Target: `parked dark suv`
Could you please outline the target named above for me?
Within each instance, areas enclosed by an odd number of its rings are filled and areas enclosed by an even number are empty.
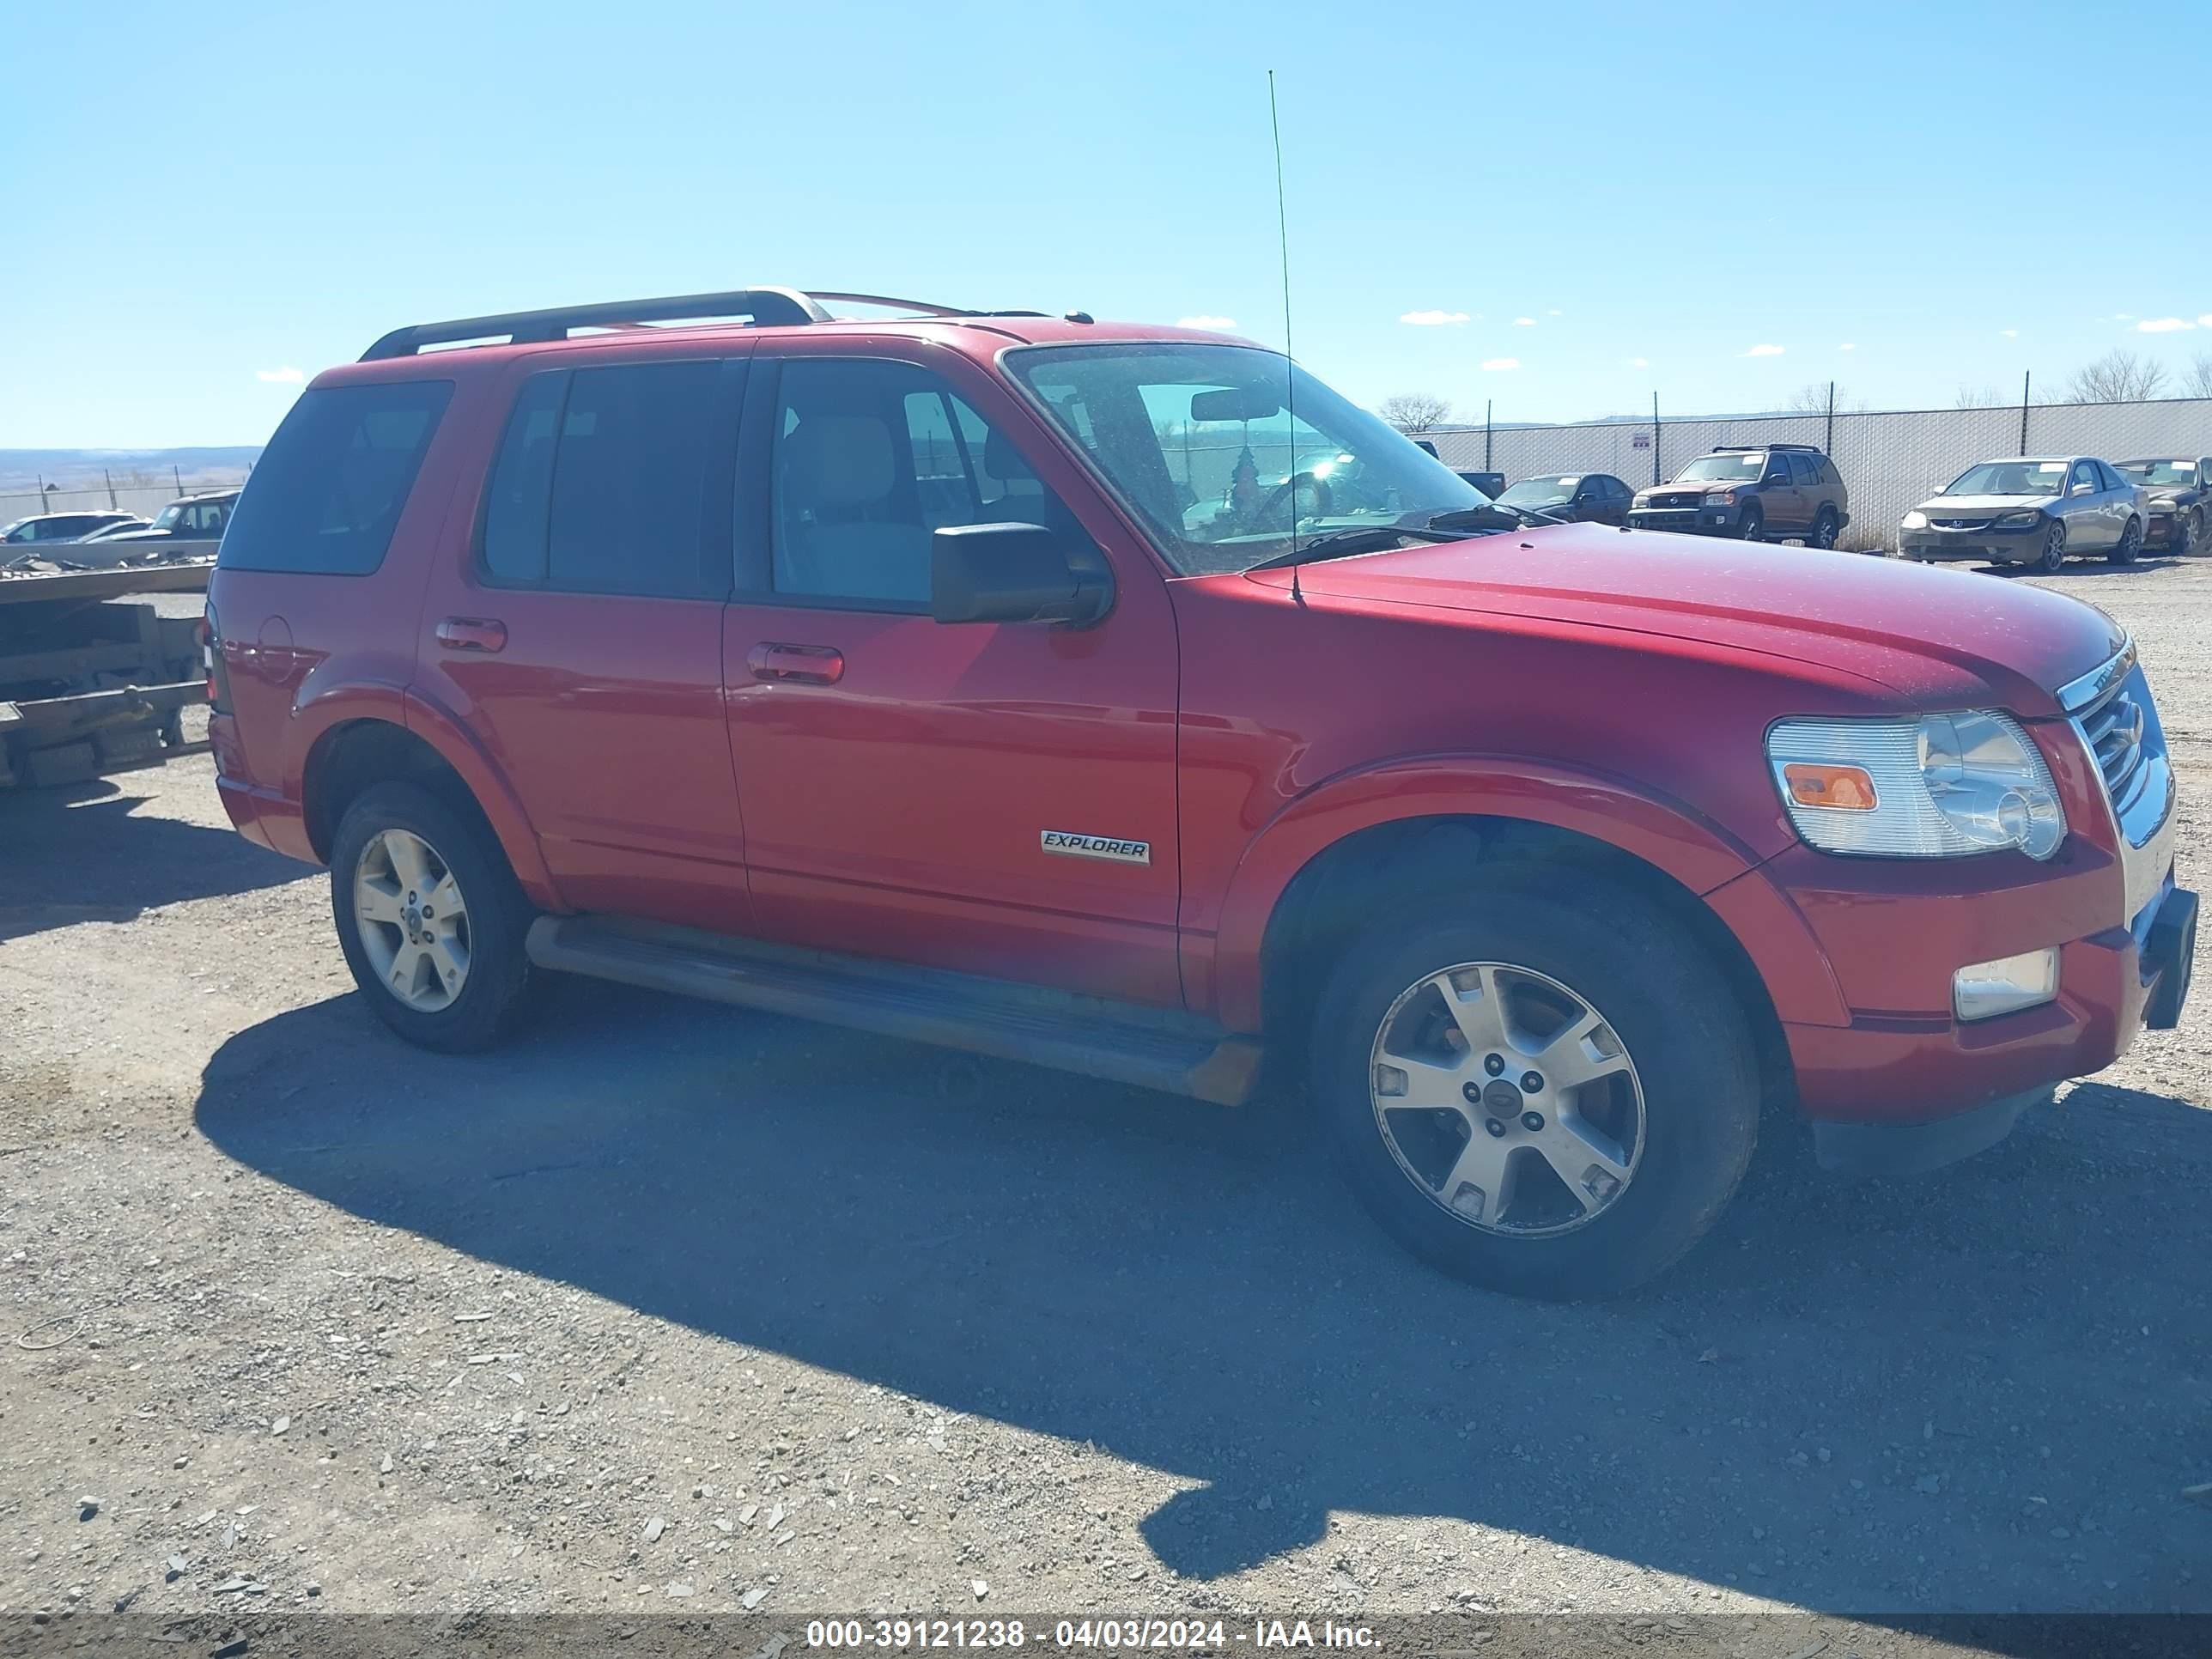
[[[1627,520],[1632,527],[1737,538],[1748,540],[1802,539],[1809,547],[1832,548],[1850,519],[1848,493],[1833,463],[1814,445],[1772,444],[1761,446],[1717,447],[1682,468],[1671,483],[1638,490]]]

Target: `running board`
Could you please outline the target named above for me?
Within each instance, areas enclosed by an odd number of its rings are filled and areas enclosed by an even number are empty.
[[[1189,1015],[975,976],[793,949],[661,924],[619,921],[592,916],[542,916],[528,930],[526,953],[537,966],[1046,1066],[1229,1105],[1249,1100],[1261,1072],[1259,1042]]]

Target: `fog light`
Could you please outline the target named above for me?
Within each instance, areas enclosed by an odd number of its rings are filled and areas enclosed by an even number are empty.
[[[2045,1004],[2055,999],[2058,980],[2059,951],[2053,947],[1963,967],[1954,975],[1954,1004],[1955,1015],[1961,1022],[1986,1018]]]

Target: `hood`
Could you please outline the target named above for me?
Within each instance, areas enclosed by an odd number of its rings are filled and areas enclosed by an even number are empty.
[[[2050,494],[2008,495],[1941,495],[1918,503],[1915,509],[1934,517],[1966,517],[2019,511],[2033,508],[2048,510],[2057,506],[2063,497]]]
[[[1304,593],[1368,604],[1487,614],[1691,641],[1718,653],[1744,652],[1796,661],[1859,683],[1877,702],[1917,708],[2002,707],[2029,718],[2057,714],[2055,690],[2099,666],[2119,650],[2124,634],[2104,612],[2057,592],[1964,571],[1898,560],[1577,525],[1550,526],[1310,564],[1298,573]],[[1253,579],[1287,586],[1289,572],[1278,569]]]

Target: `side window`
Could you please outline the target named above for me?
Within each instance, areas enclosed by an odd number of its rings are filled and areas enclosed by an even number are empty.
[[[1790,478],[1787,455],[1771,452],[1766,458],[1760,482],[1766,484],[1788,483]]]
[[[2094,489],[2100,487],[2094,465],[2087,459],[2075,462],[2069,475],[2069,486],[2076,484],[2087,484]]]
[[[1791,459],[1796,483],[1808,485],[1818,485],[1821,481],[1821,469],[1818,457],[1805,455],[1794,455]]]
[[[2127,481],[2122,478],[2113,468],[2100,460],[2096,463],[2103,489],[2116,490],[2128,488]]]
[[[1073,539],[1084,534],[1070,513],[1048,491],[1008,441],[934,374],[916,366],[887,361],[795,357],[781,366],[770,459],[771,582],[779,595],[892,610],[921,610],[929,596],[932,534],[949,526],[997,522],[1039,522]]]
[[[502,438],[484,510],[481,562],[492,581],[572,592],[680,599],[722,597],[728,586],[707,555],[704,508],[720,405],[721,364],[715,361],[623,364],[536,375],[526,381]]]
[[[222,568],[347,575],[367,574],[380,565],[452,391],[452,381],[442,380],[379,382],[312,389],[301,396],[266,447],[232,515],[217,560]]]

